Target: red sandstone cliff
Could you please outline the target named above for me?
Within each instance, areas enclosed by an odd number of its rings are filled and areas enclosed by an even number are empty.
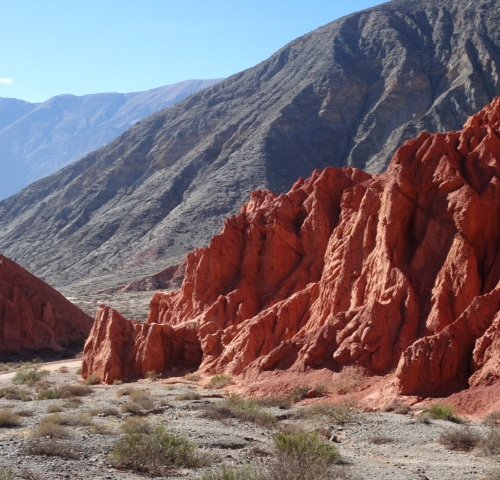
[[[29,351],[61,351],[67,348],[77,347],[83,344],[92,326],[92,319],[70,302],[66,298],[51,287],[6,257],[0,254],[0,354],[22,353]]]
[[[163,370],[173,365],[198,365],[202,371],[254,375],[267,370],[288,369],[299,371],[324,367],[336,370],[349,365],[360,365],[369,373],[381,375],[395,371],[402,394],[443,395],[473,385],[493,384],[500,379],[500,186],[500,98],[468,121],[462,131],[432,135],[425,133],[400,147],[386,174],[372,176],[352,168],[317,171],[307,180],[299,180],[288,194],[278,196],[266,191],[255,192],[239,214],[227,220],[222,233],[213,239],[209,247],[188,254],[182,289],[153,296],[147,325],[138,325],[105,308],[98,314],[84,352],[83,376],[95,373],[109,383],[118,378],[144,375],[147,370]]]

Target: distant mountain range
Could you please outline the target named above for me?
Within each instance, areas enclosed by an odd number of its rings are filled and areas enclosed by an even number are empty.
[[[283,193],[300,177],[308,177],[313,169],[329,166],[353,166],[372,172],[383,172],[396,148],[405,140],[424,130],[435,132],[459,129],[466,119],[500,94],[500,3],[496,0],[398,0],[340,19],[294,41],[257,66],[233,76],[136,125],[107,146],[0,203],[0,250],[57,286],[105,275],[122,280],[133,272],[151,272],[174,261],[194,247],[204,245],[223,225],[224,218],[237,211],[253,189],[266,188]]]
[[[139,121],[150,115],[175,104],[189,96],[217,82],[219,80],[190,80],[142,92],[128,93],[105,93],[81,96],[67,95],[60,95],[41,103],[30,103],[20,100],[0,97],[0,200],[17,192],[30,183],[55,172],[64,166],[105,145]]]

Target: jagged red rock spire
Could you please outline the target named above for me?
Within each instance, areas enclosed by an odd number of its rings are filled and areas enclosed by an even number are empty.
[[[98,315],[84,352],[83,375],[95,373],[110,382],[117,378],[143,375],[154,357],[157,371],[172,365],[198,365],[202,371],[252,375],[268,370],[326,368],[336,370],[349,365],[361,365],[368,373],[381,375],[396,372],[401,392],[409,394],[442,395],[475,384],[497,382],[500,377],[499,367],[500,253],[500,98],[495,101],[467,122],[463,131],[432,135],[425,133],[401,146],[385,174],[372,176],[352,168],[317,171],[307,180],[299,180],[288,194],[278,196],[266,191],[255,192],[239,214],[226,221],[222,233],[214,238],[208,247],[188,254],[184,283],[178,292],[158,293],[153,297],[147,326],[138,326],[105,308]]]
[[[81,348],[92,326],[92,319],[46,283],[34,276],[6,257],[0,254],[0,354],[13,354],[40,351],[49,351],[60,352],[67,348]]]

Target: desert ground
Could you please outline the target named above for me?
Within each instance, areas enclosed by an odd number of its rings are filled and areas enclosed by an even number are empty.
[[[0,377],[0,479],[134,479],[150,477],[193,480],[258,479],[279,480],[308,479],[475,480],[500,479],[500,415],[478,422],[456,419],[449,411],[443,416],[449,420],[433,418],[436,412],[425,412],[409,409],[400,404],[389,412],[363,412],[350,402],[326,406],[320,398],[302,400],[300,390],[286,398],[269,398],[265,401],[253,401],[231,394],[233,379],[224,376],[204,377],[195,374],[165,379],[152,377],[135,383],[112,385],[83,383],[79,374],[80,360],[73,359],[40,364],[6,365]],[[316,458],[312,452],[294,450],[291,455],[277,440],[280,435],[305,438],[321,445],[323,454]],[[158,435],[170,438],[170,444],[185,447],[183,455],[177,452],[166,461],[152,443],[144,448],[141,442],[156,439]]]

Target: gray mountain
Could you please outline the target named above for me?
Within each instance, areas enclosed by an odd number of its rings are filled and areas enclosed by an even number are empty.
[[[0,250],[59,287],[91,277],[97,283],[153,271],[174,261],[191,248],[205,244],[222,227],[224,218],[237,210],[255,188],[268,188],[281,193],[300,177],[326,166],[355,166],[373,172],[383,171],[397,146],[424,129],[434,132],[461,128],[466,118],[500,94],[500,4],[498,0],[408,0],[391,2],[340,19],[294,41],[257,66],[233,76],[136,125],[112,143],[0,203]]]
[[[106,93],[80,96],[62,95],[54,97],[42,103],[30,103],[14,99],[0,98],[0,200],[17,192],[30,183],[55,172],[64,166],[107,144],[139,121],[150,115],[175,104],[189,96],[217,82],[217,80],[190,80],[142,92],[126,93]]]

